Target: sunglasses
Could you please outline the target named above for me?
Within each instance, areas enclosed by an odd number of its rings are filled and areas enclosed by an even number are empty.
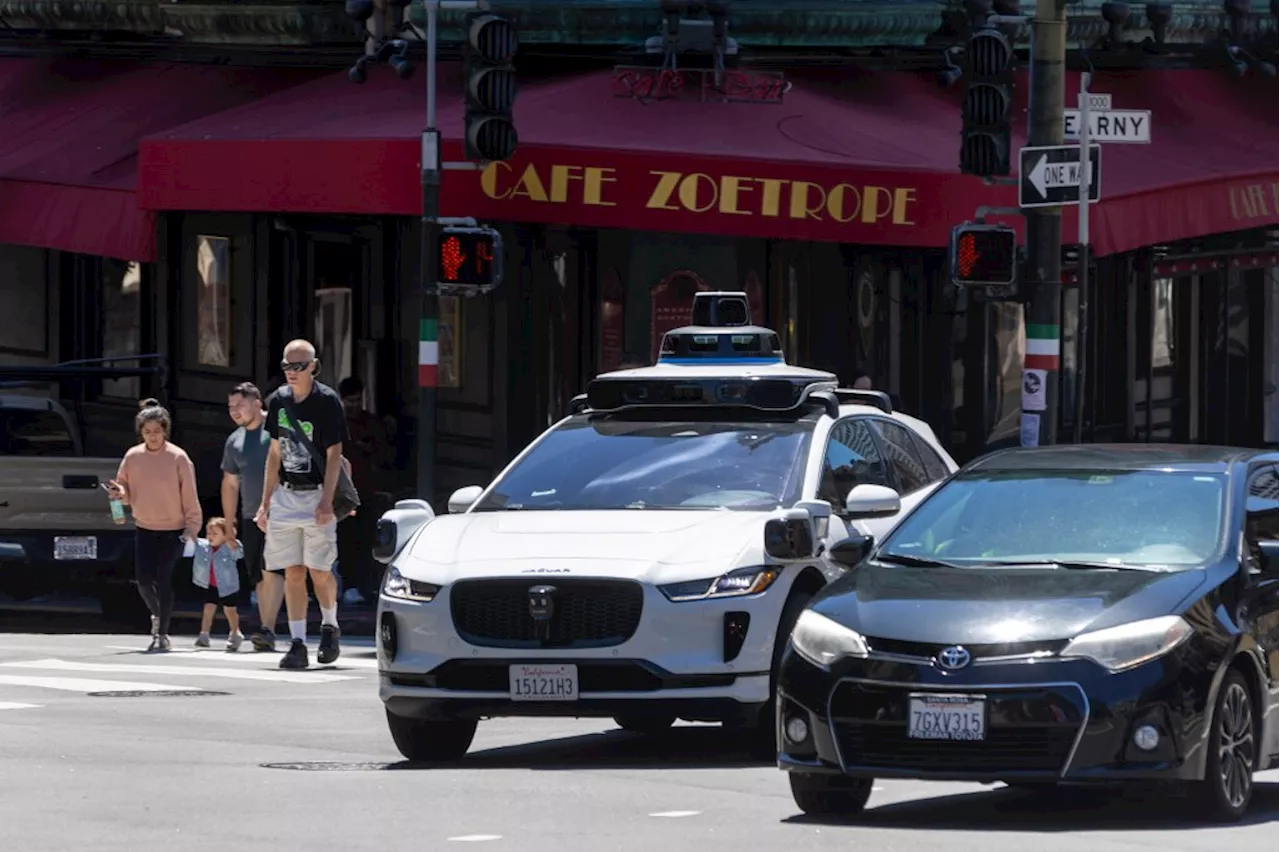
[[[297,362],[286,361],[281,361],[281,369],[285,372],[302,372],[308,369],[314,362],[314,360],[308,360]]]

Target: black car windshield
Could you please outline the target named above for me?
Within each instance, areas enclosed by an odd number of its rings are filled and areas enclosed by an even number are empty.
[[[810,420],[754,422],[645,421],[577,416],[546,435],[507,473],[473,511],[526,510],[697,509],[766,510],[794,503],[798,498],[814,422]]]
[[[889,556],[932,557],[958,566],[1004,563],[1061,561],[1108,563],[1179,568],[1203,565],[1217,558],[1222,551],[1227,482],[1223,475],[1170,471],[1074,470],[1070,471],[1009,471],[964,473],[942,486],[888,536],[880,552]]]

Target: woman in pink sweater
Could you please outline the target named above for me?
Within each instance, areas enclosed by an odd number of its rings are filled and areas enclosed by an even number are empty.
[[[194,466],[185,451],[168,441],[171,420],[168,412],[154,399],[142,400],[135,423],[142,442],[125,453],[115,479],[108,483],[109,493],[131,507],[136,528],[135,571],[139,592],[151,613],[151,643],[147,651],[170,651],[169,629],[173,603],[172,576],[187,541],[195,541],[202,526],[203,518],[196,488]]]

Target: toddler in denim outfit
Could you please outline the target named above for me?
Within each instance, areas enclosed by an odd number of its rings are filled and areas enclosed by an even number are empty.
[[[217,606],[221,605],[230,626],[226,648],[226,652],[237,652],[244,638],[241,632],[236,597],[239,591],[239,574],[237,562],[242,558],[242,547],[238,541],[228,541],[226,520],[220,517],[209,518],[206,527],[207,538],[197,539],[193,564],[193,584],[206,591],[200,630],[195,646],[201,648],[210,648],[210,634]]]

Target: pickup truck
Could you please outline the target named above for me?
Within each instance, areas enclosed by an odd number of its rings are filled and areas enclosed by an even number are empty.
[[[136,621],[137,592],[131,587],[134,529],[130,518],[122,526],[113,522],[103,484],[115,476],[120,459],[85,457],[80,432],[64,407],[58,401],[33,395],[0,394],[0,592],[20,601],[48,593],[93,593],[101,602],[104,615],[114,620]]]

